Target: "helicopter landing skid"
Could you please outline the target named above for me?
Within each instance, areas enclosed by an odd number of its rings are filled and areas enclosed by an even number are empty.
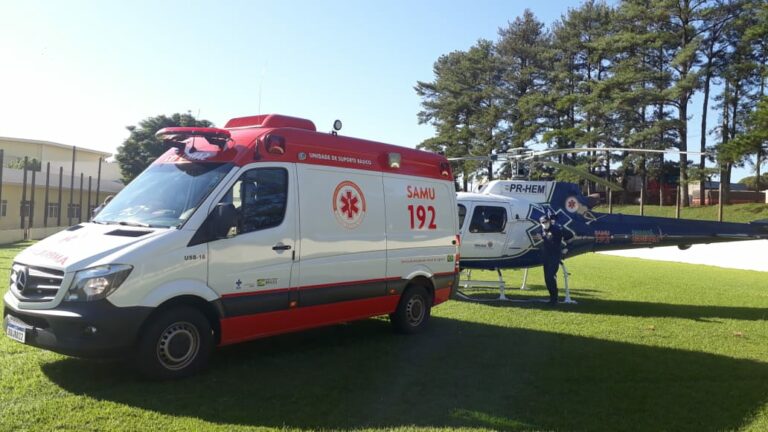
[[[466,279],[460,280],[459,283],[459,288],[457,291],[457,296],[463,300],[481,302],[511,301],[513,300],[505,296],[505,290],[506,286],[500,269],[496,269],[498,276],[498,281],[478,280],[471,280],[471,270],[466,270]],[[472,289],[473,288],[499,288],[499,296],[496,298],[483,298],[473,297],[465,293],[464,290]]]
[[[466,277],[460,280],[458,289],[456,293],[458,298],[463,300],[477,302],[497,302],[502,301],[520,303],[545,303],[548,299],[532,298],[528,299],[512,298],[507,297],[505,293],[506,285],[500,269],[496,269],[498,276],[498,281],[484,280],[471,280],[471,270],[465,270]],[[492,298],[484,298],[470,295],[464,292],[473,288],[496,288],[500,291],[498,297]],[[565,289],[565,299],[560,303],[569,304],[577,304],[577,302],[570,297],[570,292],[568,278],[570,276],[564,263],[561,260],[561,267],[563,272]],[[528,290],[527,284],[528,270],[524,268],[523,283],[520,289],[524,290]]]

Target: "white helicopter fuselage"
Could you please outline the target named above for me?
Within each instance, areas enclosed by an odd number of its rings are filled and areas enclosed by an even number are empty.
[[[461,254],[462,262],[484,266],[489,263],[501,259],[514,262],[521,267],[526,266],[533,256],[538,254],[538,215],[535,219],[531,216],[545,211],[557,182],[537,182],[527,181],[500,180],[490,182],[482,188],[481,192],[475,193],[459,192],[457,196],[459,211],[461,241]]]
[[[569,244],[563,246],[569,257],[588,252],[655,247],[675,245],[684,249],[693,244],[762,239],[768,238],[768,221],[756,221],[746,224],[598,213],[591,210],[589,200],[582,195],[577,184],[549,181],[545,182],[502,180],[489,182],[479,193],[458,193],[457,198],[461,238],[460,267],[470,269],[525,268],[542,265],[544,258],[539,249],[542,231],[538,221],[546,214],[564,231],[568,231]]]
[[[459,193],[457,197],[460,219],[460,231],[462,242],[461,253],[462,259],[486,259],[504,256],[512,257],[520,255],[534,247],[527,234],[528,230],[537,224],[527,218],[528,207],[532,204],[521,199],[474,193]]]

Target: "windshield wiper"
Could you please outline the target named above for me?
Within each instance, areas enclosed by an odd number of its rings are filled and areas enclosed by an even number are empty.
[[[107,225],[112,225],[117,224],[120,222],[114,221],[102,221],[92,220],[89,222],[93,223]]]
[[[140,222],[130,221],[119,221],[121,222],[116,222],[120,225],[125,226],[138,227],[142,227],[149,228],[150,226],[149,224]]]
[[[170,226],[164,225],[157,225],[140,222],[134,221],[97,221],[93,220],[89,222],[106,225],[113,225],[117,224],[123,226],[137,227],[148,228],[170,228]]]

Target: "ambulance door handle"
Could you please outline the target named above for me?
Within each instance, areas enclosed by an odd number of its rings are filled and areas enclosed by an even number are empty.
[[[288,250],[292,249],[290,245],[285,245],[281,243],[279,243],[271,248],[273,249],[271,250],[279,251]]]

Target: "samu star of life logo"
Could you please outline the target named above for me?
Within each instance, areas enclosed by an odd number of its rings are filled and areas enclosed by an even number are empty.
[[[362,223],[367,209],[364,195],[360,187],[350,181],[342,181],[335,189],[333,196],[333,210],[336,220],[344,227],[350,229],[354,229]]]
[[[579,202],[578,201],[576,197],[571,196],[566,199],[565,203],[565,207],[568,212],[573,213],[577,212],[580,208]]]

